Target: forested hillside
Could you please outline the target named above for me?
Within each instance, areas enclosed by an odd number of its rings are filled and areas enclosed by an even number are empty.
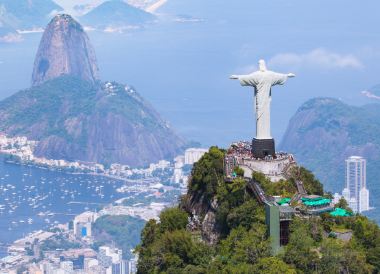
[[[223,171],[224,151],[212,146],[209,152],[194,166],[187,194],[183,197],[178,207],[165,210],[161,213],[159,222],[152,220],[148,222],[142,232],[141,243],[137,249],[139,256],[138,273],[380,273],[380,229],[375,223],[362,216],[342,217],[333,217],[327,213],[320,216],[305,218],[295,217],[291,223],[289,243],[279,254],[273,255],[265,223],[264,207],[257,202],[247,189],[245,180],[237,178],[230,182],[224,180]],[[267,192],[279,195],[294,192],[294,180],[282,181],[276,185],[270,184],[263,174],[254,174],[255,178]],[[322,186],[307,169],[302,169],[301,175],[308,192],[314,193],[323,192]],[[352,231],[352,239],[340,240],[334,231]],[[343,201],[337,206],[346,207]]]

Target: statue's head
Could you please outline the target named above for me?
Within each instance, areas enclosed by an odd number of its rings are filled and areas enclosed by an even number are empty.
[[[265,72],[267,70],[265,61],[262,59],[261,60],[260,59],[258,63],[259,65],[259,70],[263,72]]]

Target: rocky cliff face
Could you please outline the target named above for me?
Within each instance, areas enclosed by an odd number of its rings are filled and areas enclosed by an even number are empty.
[[[210,204],[204,196],[199,197],[198,195],[187,195],[182,201],[181,205],[182,209],[192,216],[197,216],[192,219],[189,225],[190,230],[200,230],[202,238],[207,244],[211,245],[215,245],[219,241],[221,233],[221,229],[218,225],[216,216],[218,207],[218,202],[215,198]]]
[[[68,15],[57,15],[52,20],[47,27],[44,33],[36,56],[32,78],[32,86],[39,85],[51,79],[64,75],[71,75],[82,79],[91,83],[95,83],[98,79],[98,69],[95,54],[88,37],[81,25]]]
[[[0,131],[12,136],[26,136],[39,142],[35,152],[37,156],[53,159],[80,160],[90,162],[97,162],[106,164],[115,163],[127,164],[133,166],[142,166],[159,160],[172,158],[180,153],[185,142],[173,132],[167,124],[151,106],[133,89],[127,86],[116,83],[105,83],[101,85],[93,85],[80,79],[69,76],[62,76],[35,87],[19,92],[0,103]]]
[[[183,150],[184,143],[152,107],[131,87],[113,82],[100,83],[97,79],[97,69],[95,59],[95,55],[81,26],[69,16],[61,15],[54,18],[44,33],[36,59],[36,63],[33,75],[33,87],[20,92],[0,102],[0,131],[11,136],[26,136],[30,139],[40,141],[34,153],[38,156],[54,159],[78,160],[108,164],[113,163],[120,163],[135,166],[142,166],[163,159],[171,159]]]

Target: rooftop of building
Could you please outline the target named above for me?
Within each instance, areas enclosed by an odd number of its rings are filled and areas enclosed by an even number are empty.
[[[98,215],[96,212],[88,211],[82,213],[81,214],[76,216],[75,219],[76,222],[90,222],[95,221]]]
[[[318,196],[316,197],[309,198],[310,196],[309,197],[305,197],[301,198],[303,204],[309,207],[322,206],[326,206],[331,204],[331,199],[326,198]]]
[[[331,212],[330,213],[331,216],[336,217],[348,217],[353,215],[352,213],[347,211],[347,210],[340,208],[335,208],[335,210]]]
[[[360,156],[350,156],[349,159],[348,157],[346,161],[353,160],[364,160],[366,159]]]

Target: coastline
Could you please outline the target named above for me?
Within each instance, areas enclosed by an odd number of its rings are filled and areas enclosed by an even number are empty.
[[[5,159],[4,160],[5,163],[12,164],[20,166],[26,166],[34,168],[49,170],[66,174],[75,175],[82,175],[97,176],[118,180],[125,182],[135,182],[139,180],[134,181],[134,180],[123,177],[101,173],[89,172],[81,172],[75,171],[77,172],[71,172],[68,170],[62,168],[58,168],[46,166],[30,163],[26,163],[17,161],[13,161]],[[6,155],[4,156],[10,155],[5,153],[0,153],[0,155]]]

